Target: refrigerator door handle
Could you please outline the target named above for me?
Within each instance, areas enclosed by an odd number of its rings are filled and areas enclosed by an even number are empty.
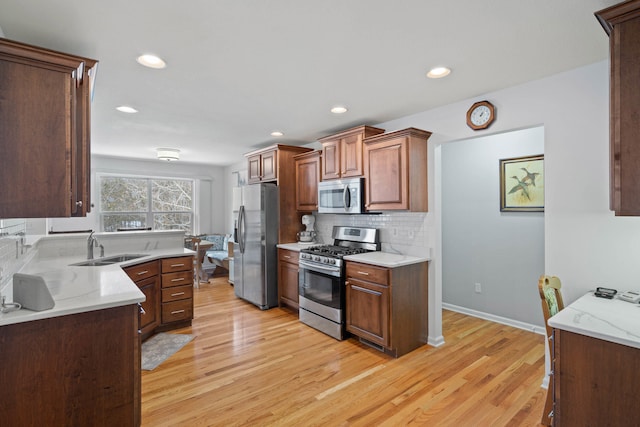
[[[240,253],[244,253],[245,245],[245,221],[244,210],[244,206],[243,204],[240,208],[238,216],[238,238],[239,242]]]

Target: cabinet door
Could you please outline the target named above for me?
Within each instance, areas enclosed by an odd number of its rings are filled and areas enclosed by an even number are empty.
[[[248,158],[248,183],[255,183],[260,182],[261,178],[261,155],[255,155]]]
[[[369,282],[362,281],[349,277],[346,286],[346,330],[373,343],[378,344],[384,347],[390,347],[390,312],[389,287]]]
[[[280,302],[297,310],[299,301],[298,278],[299,269],[297,264],[288,262],[280,261],[279,264],[279,278],[278,282],[279,286],[279,292]]]
[[[336,179],[340,178],[340,141],[338,140],[323,142],[323,157],[322,180]]]
[[[271,150],[273,151],[266,152],[261,155],[261,181],[272,181],[277,179],[277,150]]]
[[[341,177],[357,177],[363,175],[362,156],[362,135],[360,134],[350,136],[346,137],[341,140]]]
[[[160,289],[158,276],[138,281],[136,284],[146,297],[146,300],[140,304],[144,311],[140,315],[140,323],[139,327],[141,332],[142,338],[145,339],[160,323]]]
[[[378,142],[374,144],[366,144],[364,150],[366,168],[366,210],[405,210],[409,208],[408,201],[408,186],[409,180],[407,162],[407,137],[398,137]]]
[[[318,183],[320,179],[320,167],[321,160],[318,154],[312,157],[305,157],[300,159],[296,159],[296,210],[304,212],[314,211],[318,209]]]

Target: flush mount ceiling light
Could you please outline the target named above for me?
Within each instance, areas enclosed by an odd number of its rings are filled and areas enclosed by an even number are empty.
[[[434,79],[445,77],[451,73],[450,69],[446,67],[434,67],[436,68],[432,68],[427,74],[427,77]]]
[[[140,56],[136,59],[138,63],[144,66],[151,68],[158,69],[162,69],[166,67],[166,63],[162,59],[157,56],[150,54],[145,54]]]
[[[276,137],[280,137],[284,135],[284,133],[280,131],[273,131],[272,133],[271,131],[271,136]]]
[[[342,114],[348,111],[346,107],[342,106],[334,106],[330,111],[335,114]]]
[[[138,111],[138,110],[132,107],[124,105],[121,106],[115,108],[117,109],[117,110],[124,113],[131,113],[129,114],[137,113]]]
[[[158,148],[157,151],[157,157],[159,160],[170,161],[175,161],[179,160],[180,150],[176,149],[168,148]]]

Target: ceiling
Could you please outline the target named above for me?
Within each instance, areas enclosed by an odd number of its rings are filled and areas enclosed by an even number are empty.
[[[526,1],[498,0],[145,0],[0,0],[0,26],[7,38],[100,60],[92,109],[92,150],[94,154],[153,160],[157,147],[180,148],[182,161],[226,166],[242,160],[243,153],[275,143],[303,145],[342,129],[363,124],[375,124],[412,114],[606,59],[609,40],[592,13],[619,2],[615,0],[548,0]],[[135,57],[152,52],[167,61],[167,69],[157,70],[141,67]],[[426,71],[441,64],[453,69],[448,77],[436,80],[426,79]],[[140,111],[136,114],[124,114],[114,108],[126,104]],[[329,111],[334,105],[345,105],[349,112],[338,116]],[[269,136],[275,129],[285,133],[281,138]]]

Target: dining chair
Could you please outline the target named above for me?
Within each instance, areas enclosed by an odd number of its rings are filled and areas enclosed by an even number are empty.
[[[198,288],[202,277],[202,265],[200,261],[200,245],[201,239],[197,237],[191,237],[191,250],[195,251],[194,262],[194,287]]]
[[[561,292],[561,282],[559,278],[554,276],[541,275],[538,282],[538,286],[545,325],[546,335],[549,345],[550,352],[551,350],[552,329],[548,324],[548,320],[554,315],[564,308],[564,304]],[[553,396],[551,379],[550,378],[544,410],[541,420],[541,424],[548,426],[552,425],[553,409]]]

